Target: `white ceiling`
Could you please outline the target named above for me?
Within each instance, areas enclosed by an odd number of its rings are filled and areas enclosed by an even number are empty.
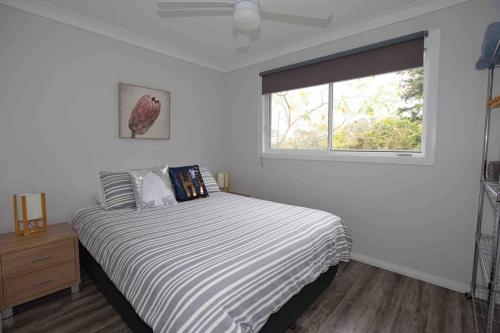
[[[316,44],[321,44],[322,36],[340,31],[345,31],[346,27],[354,27],[359,26],[371,20],[383,21],[383,15],[392,16],[392,22],[418,15],[466,1],[466,0],[335,0],[324,1],[306,0],[300,5],[291,5],[298,15],[319,13],[323,16],[327,13],[332,15],[331,22],[320,26],[306,26],[291,22],[279,22],[262,20],[260,30],[252,36],[252,43],[248,49],[239,49],[235,48],[232,24],[232,19],[230,15],[213,14],[209,16],[176,17],[169,13],[160,11],[153,0],[0,0],[0,2],[44,16],[78,26],[88,30],[92,30],[91,24],[99,25],[95,32],[126,41],[126,34],[130,35],[128,42],[221,70],[228,70],[242,67],[251,63],[278,55],[282,51],[287,50],[292,51],[311,46],[316,38]],[[110,33],[103,32],[106,28]]]

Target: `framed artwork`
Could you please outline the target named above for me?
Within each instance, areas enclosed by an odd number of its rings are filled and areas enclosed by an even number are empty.
[[[147,139],[162,139],[166,140],[170,139],[170,92],[123,83],[119,83],[119,138]]]

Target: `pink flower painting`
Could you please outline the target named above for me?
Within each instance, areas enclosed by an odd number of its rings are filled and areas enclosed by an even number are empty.
[[[135,138],[136,135],[142,135],[148,131],[158,117],[160,113],[161,109],[161,102],[155,97],[148,94],[143,96],[139,99],[134,107],[131,115],[129,121],[129,127],[132,133],[132,138]]]
[[[120,84],[120,138],[148,139],[169,139],[170,117],[170,93],[165,91],[158,90],[126,84]]]

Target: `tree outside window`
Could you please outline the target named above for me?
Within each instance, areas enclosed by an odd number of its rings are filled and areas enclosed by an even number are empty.
[[[271,94],[271,149],[291,149],[324,150],[328,149],[344,151],[403,151],[420,152],[422,143],[423,101],[423,89],[424,71],[422,67],[407,70],[311,87]],[[331,121],[331,144],[328,143],[329,133],[329,102],[332,108]],[[331,84],[332,96],[328,96]]]

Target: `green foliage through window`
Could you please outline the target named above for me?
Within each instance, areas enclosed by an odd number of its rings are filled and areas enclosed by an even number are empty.
[[[293,149],[324,150],[330,148],[334,150],[387,151],[421,151],[423,112],[423,86],[424,76],[423,68],[407,70],[312,87],[271,94],[271,149]],[[329,104],[332,108],[331,123],[331,135],[329,135]],[[330,136],[332,140],[331,145],[327,144]]]

